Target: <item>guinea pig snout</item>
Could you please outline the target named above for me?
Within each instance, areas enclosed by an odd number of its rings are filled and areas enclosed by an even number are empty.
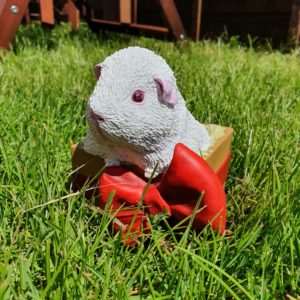
[[[99,123],[101,123],[105,122],[105,118],[100,114],[99,113],[95,113],[93,110],[89,110],[89,113],[91,118]]]

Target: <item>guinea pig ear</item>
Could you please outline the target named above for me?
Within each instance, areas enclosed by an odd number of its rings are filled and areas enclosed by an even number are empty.
[[[158,95],[162,102],[163,102],[173,107],[176,105],[177,101],[177,96],[176,92],[173,87],[171,83],[171,82],[168,81],[160,78],[155,76],[154,81],[157,87],[158,93]]]
[[[95,64],[94,70],[94,74],[97,80],[98,80],[101,74],[102,66],[101,64],[97,64],[96,66]]]

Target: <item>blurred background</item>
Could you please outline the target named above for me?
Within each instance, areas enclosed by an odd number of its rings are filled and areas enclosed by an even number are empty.
[[[8,49],[14,38],[21,23],[28,24],[38,21],[43,26],[52,27],[61,22],[69,22],[74,30],[78,30],[81,21],[85,21],[93,32],[118,31],[136,35],[145,35],[159,38],[179,41],[189,39],[195,40],[225,36],[238,36],[243,41],[259,41],[266,40],[275,46],[284,44],[290,46],[297,46],[299,41],[299,22],[300,0],[294,0],[169,0],[0,0],[0,48]]]

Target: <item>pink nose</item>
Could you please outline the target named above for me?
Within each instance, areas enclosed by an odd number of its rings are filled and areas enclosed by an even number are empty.
[[[105,120],[103,116],[99,114],[94,112],[95,111],[90,110],[90,116],[95,120],[99,122],[104,122]]]

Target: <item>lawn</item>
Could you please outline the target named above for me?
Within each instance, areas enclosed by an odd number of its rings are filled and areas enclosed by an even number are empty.
[[[1,54],[0,77],[1,128],[0,135],[0,299],[48,298],[53,299],[142,299],[271,299],[296,298],[300,293],[300,192],[299,187],[300,133],[300,71],[299,50],[286,54],[273,50],[244,48],[236,40],[178,44],[168,42],[113,34],[101,40],[82,27],[79,33],[71,34],[66,26],[58,27],[50,32],[34,26],[20,29],[12,51]],[[199,121],[234,127],[233,155],[229,177],[226,185],[228,212],[227,228],[233,232],[232,236],[218,236],[208,227],[198,235],[192,231],[169,228],[163,215],[152,219],[153,231],[152,236],[144,236],[138,248],[128,248],[120,240],[119,234],[114,236],[109,231],[111,219],[107,214],[102,215],[80,194],[71,194],[68,183],[72,172],[70,159],[69,142],[81,141],[87,129],[85,118],[85,106],[95,82],[91,67],[116,50],[131,45],[138,45],[150,48],[163,56],[174,70],[180,88],[190,110]]]

